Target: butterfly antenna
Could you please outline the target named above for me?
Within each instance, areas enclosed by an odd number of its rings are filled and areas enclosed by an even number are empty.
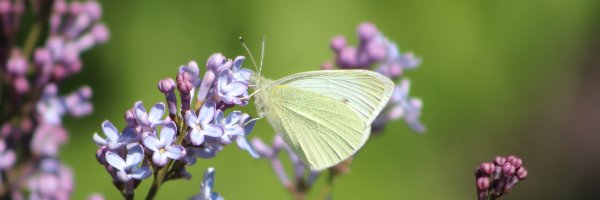
[[[239,39],[241,43],[249,55],[250,57],[252,62],[253,62],[255,69],[256,70],[258,71],[259,70],[254,58],[251,52],[245,43],[243,37],[240,36]]]
[[[260,67],[258,73],[260,78],[261,71],[262,73],[262,69],[264,58],[264,54],[266,43],[266,35],[263,35],[261,49],[261,54]]]

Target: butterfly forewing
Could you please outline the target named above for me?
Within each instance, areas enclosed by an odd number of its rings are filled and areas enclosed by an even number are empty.
[[[391,96],[394,86],[392,81],[388,78],[376,72],[365,70],[323,70],[300,73],[285,77],[274,82],[275,85],[287,85],[292,87],[310,91],[336,99],[348,105],[350,109],[356,112],[360,119],[370,124],[384,107]]]

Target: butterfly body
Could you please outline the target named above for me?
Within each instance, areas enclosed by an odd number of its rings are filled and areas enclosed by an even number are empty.
[[[260,77],[252,78],[256,85],[255,103],[260,117],[265,117],[277,133],[282,135],[285,141],[312,170],[322,170],[337,164],[353,155],[356,151],[362,147],[369,137],[371,129],[370,125],[385,105],[391,96],[393,84],[389,79],[375,72],[363,70],[324,70],[320,71],[305,72],[292,75],[273,81]]]

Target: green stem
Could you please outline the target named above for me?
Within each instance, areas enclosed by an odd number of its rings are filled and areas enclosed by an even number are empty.
[[[151,187],[146,197],[146,200],[150,200],[154,199],[161,185],[168,180],[167,177],[169,170],[173,164],[174,162],[173,160],[169,160],[165,166],[157,170],[154,175],[154,179]],[[178,116],[174,119],[175,123],[178,127],[178,132],[177,137],[174,143],[176,145],[181,145],[186,134],[187,130],[187,125],[186,127],[184,123],[183,125],[183,119]]]
[[[173,162],[170,160],[165,166],[156,172],[154,176],[154,180],[150,189],[146,197],[146,200],[150,200],[154,199],[160,187],[164,181],[168,170]]]

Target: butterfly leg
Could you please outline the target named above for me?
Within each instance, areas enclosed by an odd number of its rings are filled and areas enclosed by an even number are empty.
[[[254,118],[245,123],[244,122],[244,126],[245,126],[255,121],[257,121],[263,119],[263,117],[258,117],[260,118]]]

